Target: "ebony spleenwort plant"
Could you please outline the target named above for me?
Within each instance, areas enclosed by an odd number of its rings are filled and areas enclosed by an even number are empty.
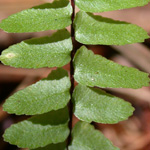
[[[21,41],[21,43],[11,46],[2,52],[0,59],[5,65],[9,65],[18,68],[30,68],[53,67],[59,68],[51,72],[48,77],[16,93],[8,98],[3,106],[6,112],[19,115],[36,115],[19,123],[13,125],[6,130],[3,136],[4,140],[19,147],[37,150],[65,150],[66,148],[70,150],[118,150],[102,133],[96,130],[90,124],[92,121],[100,123],[117,123],[126,119],[131,116],[134,110],[130,103],[107,93],[104,91],[93,87],[107,88],[105,87],[118,88],[139,88],[149,85],[149,81],[148,74],[140,71],[134,68],[125,67],[115,63],[99,55],[95,55],[92,51],[83,46],[77,50],[75,48],[75,40],[83,44],[119,45],[129,44],[144,41],[144,39],[149,38],[146,32],[141,28],[135,25],[124,22],[114,20],[95,15],[89,12],[99,12],[116,10],[146,5],[150,0],[121,0],[76,0],[75,3],[80,10],[76,15],[74,20],[75,5],[74,7],[74,0],[70,2],[66,0],[57,0],[52,3],[48,3],[25,10],[16,14],[12,15],[5,19],[0,24],[0,28],[8,32],[22,33],[25,32],[36,32],[48,30],[59,30],[50,37],[35,38],[30,40]],[[75,125],[70,136],[69,135],[71,128],[72,114],[69,115],[67,105],[70,99],[70,114],[72,111],[72,105],[74,114],[78,119],[82,120]],[[61,67],[71,62],[71,74],[69,79],[67,71],[58,67]],[[64,28],[71,24],[71,37],[68,31]],[[78,83],[74,90],[74,78]],[[66,144],[68,136],[73,139]],[[70,128],[67,126],[70,119]]]

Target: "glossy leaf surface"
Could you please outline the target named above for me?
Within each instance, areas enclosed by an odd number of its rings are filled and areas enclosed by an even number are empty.
[[[11,46],[7,49],[3,51],[1,57],[0,55],[0,59],[5,65],[9,65],[18,68],[32,68],[51,67],[56,67],[54,66],[60,67],[66,65],[70,60],[70,53],[72,49],[72,43],[70,35],[68,31],[64,29],[65,30],[61,30],[53,34],[52,36],[48,37],[36,38],[28,40],[26,40],[18,44]]]
[[[149,3],[147,2],[150,2],[150,0],[129,0],[131,1],[127,0],[76,0],[75,2],[79,9],[80,9],[87,12],[101,12],[108,11],[117,10],[130,8],[139,6],[143,6]]]
[[[117,123],[120,121],[126,120],[127,118],[133,114],[133,110],[135,109],[131,106],[131,104],[125,101],[124,100],[109,94],[102,90],[94,88],[87,87],[79,84],[75,89],[73,95],[74,109],[74,113],[77,118],[83,121],[90,122],[95,121],[93,122],[103,123],[107,123],[112,124]]]
[[[29,119],[13,125],[7,129],[6,129],[4,134],[3,136],[5,141],[9,142],[11,144],[16,145],[21,148],[28,148],[35,149],[33,148],[43,147],[49,144],[54,143],[54,144],[59,143],[65,141],[69,133],[68,124],[69,117],[67,108],[65,108],[59,110],[36,116],[33,117]]]
[[[14,33],[33,32],[37,32],[41,31],[50,30],[62,29],[70,25],[71,23],[71,19],[72,9],[71,5],[68,0],[56,0],[52,3],[48,3],[25,10],[22,11],[16,14],[14,14],[10,16],[6,19],[2,20],[2,21],[0,24],[0,28],[4,30],[5,31]]]
[[[77,13],[74,24],[75,28],[75,37],[78,42],[85,44],[95,45],[99,44],[104,45],[122,45],[140,42],[141,42],[145,41],[143,40],[149,38],[146,31],[140,27],[139,27],[136,25],[130,24],[125,22],[117,21],[107,18],[102,17],[97,15],[94,15],[90,13],[86,13],[82,11],[81,11]]]
[[[120,65],[103,57],[99,55],[94,55],[94,53],[86,48],[87,47],[82,46],[77,52],[74,58],[74,66],[75,70],[74,77],[77,82],[84,85],[91,86],[91,87],[96,86],[104,88],[108,87],[117,88],[140,88],[143,86],[149,86],[150,79],[148,78],[148,74],[140,71],[134,68],[132,68]]]
[[[24,89],[17,92],[13,95],[9,97],[3,105],[4,111],[6,111],[9,113],[14,113],[18,115],[24,114],[28,115],[32,115],[45,113],[52,110],[56,110],[62,108],[66,106],[70,98],[70,92],[69,94],[70,86],[71,86],[67,71],[64,70],[60,68],[60,69],[57,70],[52,72],[47,78],[40,81]]]
[[[118,148],[113,146],[111,142],[106,138],[104,136],[100,131],[96,130],[95,130],[93,126],[87,123],[83,122],[78,122],[75,126],[72,133],[73,140],[71,146],[70,145],[69,150],[119,150]]]

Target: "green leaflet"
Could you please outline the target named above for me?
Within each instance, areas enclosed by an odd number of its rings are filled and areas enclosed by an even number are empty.
[[[70,99],[70,93],[69,91],[71,86],[67,71],[64,70],[60,68],[55,71],[51,71],[53,72],[48,76],[48,78],[42,80],[24,89],[17,92],[13,95],[9,97],[6,101],[3,106],[4,111],[6,111],[9,113],[14,113],[18,115],[24,114],[28,115],[32,115],[45,113],[50,111],[52,110],[56,110],[65,107]]]
[[[112,124],[117,123],[120,121],[126,120],[130,116],[133,114],[134,109],[131,105],[131,104],[125,101],[124,100],[109,94],[102,90],[88,87],[79,84],[75,89],[73,94],[74,112],[75,116],[81,120],[83,121],[90,122],[95,121],[93,122],[103,123],[107,123]]]
[[[145,38],[146,39],[149,38],[146,31],[136,25],[130,24],[125,22],[117,21],[107,18],[102,17],[100,16],[94,15],[90,13],[86,13],[82,11],[81,11],[77,13],[74,23],[75,31],[75,37],[78,42],[85,44],[92,44],[111,45],[122,45],[134,43],[139,42],[143,42]]]
[[[97,130],[95,130],[93,126],[87,123],[83,122],[78,122],[75,126],[72,132],[73,139],[72,142],[71,147],[70,145],[69,150],[119,150],[118,148],[113,146],[111,142],[106,138],[105,138],[103,134]]]
[[[50,144],[44,147],[40,148],[32,149],[33,150],[67,150],[66,147],[66,143],[64,142],[62,143],[54,144]]]
[[[63,29],[53,34],[52,36],[48,37],[36,38],[28,40],[26,40],[18,44],[11,46],[7,49],[3,51],[1,57],[0,55],[0,59],[5,65],[9,65],[18,68],[32,68],[51,67],[56,67],[54,66],[60,67],[66,65],[70,60],[70,53],[72,49],[72,43],[71,39],[70,34],[67,30]]]
[[[37,32],[41,31],[50,30],[62,29],[70,25],[71,24],[71,20],[72,8],[70,2],[67,0],[56,0],[52,3],[48,3],[38,6],[25,10],[22,11],[16,14],[14,14],[3,20],[0,24],[0,28],[8,32],[16,33],[31,32]]]
[[[13,125],[7,129],[6,129],[4,134],[3,136],[5,141],[9,142],[11,144],[19,146],[18,147],[24,148],[28,148],[35,149],[33,148],[43,147],[49,144],[54,143],[54,144],[59,143],[65,141],[69,133],[68,125],[69,117],[67,106],[66,108],[40,115],[33,117],[29,119]]]
[[[74,77],[77,82],[83,85],[92,86],[90,87],[96,86],[104,88],[108,87],[117,88],[140,88],[143,86],[149,86],[149,81],[148,74],[140,71],[134,68],[132,68],[120,65],[109,60],[99,55],[94,55],[92,51],[88,50],[87,49],[86,47],[82,46],[77,52],[74,58],[74,66],[75,70]]]
[[[108,11],[117,10],[129,8],[140,6],[143,6],[149,3],[147,2],[150,2],[150,0],[129,0],[131,1],[127,0],[76,0],[75,2],[79,9],[80,9],[87,12],[101,12]]]

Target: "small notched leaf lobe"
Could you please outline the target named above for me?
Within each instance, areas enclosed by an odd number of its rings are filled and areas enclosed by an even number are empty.
[[[29,118],[29,119],[10,126],[9,128],[5,130],[5,132],[3,136],[5,141],[9,142],[11,144],[16,145],[20,148],[29,148],[34,149],[40,147],[44,147],[48,145],[53,143],[54,144],[58,143],[63,142],[65,141],[69,134],[68,124],[69,118],[68,109],[66,106],[65,108],[57,110],[58,111],[53,111],[40,115]]]
[[[88,150],[86,149],[91,150],[118,150],[120,149],[116,147],[106,138],[104,136],[100,131],[96,130],[95,130],[93,126],[87,123],[79,121],[75,126],[73,129],[72,134],[72,142],[70,146],[69,145],[69,150]]]
[[[20,12],[12,15],[5,19],[0,23],[0,28],[7,32],[12,33],[17,33],[32,32],[36,32],[50,30],[62,29],[70,25],[71,24],[71,20],[72,8],[70,2],[67,0],[57,0],[52,3],[48,3],[37,6]]]
[[[105,91],[95,88],[86,87],[86,86],[78,84],[75,88],[74,92],[73,93],[74,113],[77,118],[83,121],[89,122],[89,123],[93,121],[96,122],[101,123],[105,123],[114,124],[124,120],[128,119],[128,117],[132,115],[134,110],[134,109],[129,102],[127,102],[120,98],[114,96],[105,92]]]
[[[42,114],[48,112],[52,110],[57,110],[66,106],[70,99],[70,88],[71,84],[69,79],[67,71],[63,70],[62,68],[58,68],[56,71],[52,71],[52,72],[47,78],[37,82],[37,83],[34,84],[29,86],[26,88],[17,92],[13,95],[9,97],[6,101],[3,106],[4,111],[7,111],[8,113],[20,115],[26,114],[27,115],[31,115]]]
[[[77,0],[75,1],[78,8],[86,12],[102,12],[116,10],[125,9],[139,6],[143,6],[149,3],[147,2],[150,2],[150,0],[123,0],[119,1],[121,0]]]
[[[70,33],[65,29],[58,31],[51,36],[48,36],[39,38],[35,38],[28,40],[22,41],[21,43],[11,46],[2,52],[2,56],[1,54],[0,59],[5,65],[7,65],[18,68],[33,68],[52,67],[61,67],[65,65],[69,62],[71,58],[70,55],[72,48],[72,43],[70,35]]]
[[[116,21],[109,18],[105,18],[101,16],[97,15],[93,15],[93,14],[81,11],[79,12],[78,12],[75,18],[74,24],[75,30],[75,39],[79,42],[84,44],[95,45],[99,44],[102,45],[122,45],[135,43],[140,42],[144,42],[145,39],[149,38],[149,37],[146,31],[140,27],[136,25],[120,21]]]
[[[82,46],[77,52],[75,55],[74,60],[74,66],[75,70],[74,77],[77,82],[83,85],[89,86],[93,87],[96,86],[104,88],[110,87],[111,88],[133,88],[135,89],[140,88],[143,86],[149,86],[150,78],[149,80],[148,73],[142,72],[134,68],[123,66],[113,62],[113,61],[108,60],[105,58],[99,55],[94,55],[94,53],[86,48],[85,46]]]

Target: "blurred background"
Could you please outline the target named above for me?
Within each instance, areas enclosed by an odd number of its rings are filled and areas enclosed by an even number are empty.
[[[94,123],[95,127],[100,130],[104,133],[106,137],[112,140],[113,144],[117,146],[122,150],[150,150],[150,87],[145,87],[136,90],[130,89],[107,89],[107,91],[132,103],[135,108],[135,111],[133,116],[129,118],[129,120],[121,122],[118,124],[110,125],[98,124]],[[17,69],[7,66],[0,63],[0,150],[19,150],[16,146],[10,145],[3,141],[2,135],[5,129],[9,127],[13,123],[19,122],[27,117],[23,116],[10,115],[3,111],[2,106],[6,98],[13,94],[15,92],[26,87],[27,86],[36,82],[42,78],[47,76],[53,68],[45,68],[33,70],[34,69]],[[127,66],[131,66],[137,68],[142,71],[150,73],[150,39],[147,39],[144,43],[138,44],[134,44],[123,46],[88,46],[88,48],[94,51],[94,53],[102,55],[120,64]],[[123,10],[101,13],[100,15],[118,20],[121,20],[136,24],[144,28],[150,36],[150,4],[146,5],[147,6]],[[0,0],[0,21],[8,16],[12,14],[39,4],[47,2],[51,2],[51,0]],[[20,42],[20,41],[34,37],[39,37],[47,35],[51,35],[54,31],[50,31],[34,33],[26,33],[20,34],[6,33],[0,29],[0,52],[8,47],[13,44]],[[63,68],[69,70],[69,65],[67,65]],[[77,122],[77,118],[74,117],[73,123]],[[70,26],[66,29],[70,30]],[[78,11],[77,7],[75,11]]]

